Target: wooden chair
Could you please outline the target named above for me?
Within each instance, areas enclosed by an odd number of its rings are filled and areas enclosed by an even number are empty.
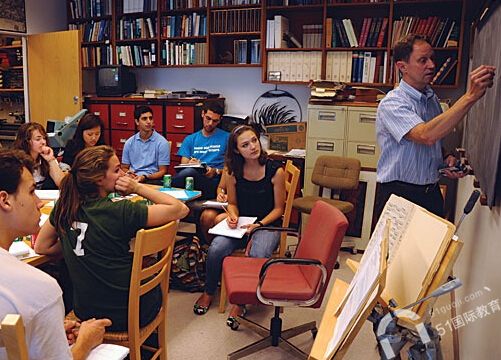
[[[155,353],[152,358],[167,359],[167,349],[166,338],[167,326],[166,321],[169,277],[175,238],[178,225],[178,221],[173,221],[165,225],[150,229],[142,229],[137,232],[134,247],[134,256],[131,276],[128,309],[128,332],[106,332],[104,336],[104,342],[122,345],[130,348],[130,360],[141,360],[140,348],[144,348]],[[143,328],[139,328],[139,297],[160,284],[162,292],[162,307],[154,320]],[[143,345],[144,341],[158,328],[158,339],[159,345],[158,349]],[[160,253],[157,263],[143,265],[143,258]]]
[[[0,347],[6,347],[7,358],[10,360],[28,360],[29,358],[28,350],[25,338],[25,331],[23,322],[21,316],[17,314],[7,314],[2,320],[0,328]]]
[[[291,219],[292,206],[300,176],[300,170],[293,164],[291,160],[287,160],[285,168],[285,178],[286,199],[284,211],[282,218],[282,227],[286,228],[289,227],[290,217]],[[274,252],[273,257],[284,257],[287,249],[286,245],[287,237],[287,233],[283,232],[282,231],[279,245],[276,251]],[[224,284],[224,280],[222,277],[221,282],[221,286],[219,308],[219,313],[224,313],[226,306],[226,292]],[[231,256],[245,256],[245,250],[237,250]]]

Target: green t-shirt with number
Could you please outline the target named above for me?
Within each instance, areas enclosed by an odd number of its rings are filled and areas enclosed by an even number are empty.
[[[138,230],[146,226],[147,218],[147,208],[146,204],[125,200],[113,202],[106,197],[83,204],[78,212],[77,219],[64,234],[59,234],[65,260],[73,283],[74,305],[75,314],[82,320],[93,318],[110,318],[113,323],[113,330],[126,330],[127,322],[128,296],[132,264],[132,254],[130,250],[130,242]],[[141,298],[141,312],[150,312],[158,309],[155,303],[159,300],[159,294],[152,291]],[[54,211],[50,217],[50,222],[54,226]],[[57,201],[55,208],[61,205]]]

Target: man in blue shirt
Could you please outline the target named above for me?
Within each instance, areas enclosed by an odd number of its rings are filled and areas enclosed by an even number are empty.
[[[470,73],[470,84],[466,93],[448,110],[442,113],[438,98],[429,85],[435,74],[434,52],[431,46],[424,37],[417,35],[409,35],[397,43],[394,49],[394,63],[402,75],[399,87],[389,92],[379,105],[377,113],[376,126],[377,139],[381,149],[381,155],[377,167],[377,180],[379,187],[376,198],[376,214],[378,218],[391,194],[401,196],[421,206],[438,215],[443,217],[443,199],[438,185],[439,169],[445,161],[447,166],[452,166],[457,162],[453,155],[442,157],[441,139],[448,135],[462,119],[475,102],[479,100],[492,85],[496,69],[492,66],[482,65]],[[467,174],[445,171],[445,176],[452,178],[462,177]]]
[[[125,171],[140,182],[160,181],[167,172],[167,168],[170,163],[170,149],[168,141],[154,129],[153,113],[151,108],[147,106],[140,106],[135,109],[134,116],[138,132],[127,140],[124,146],[122,157],[122,166]]]
[[[216,190],[219,183],[224,165],[224,160],[229,134],[229,133],[217,127],[224,113],[223,107],[216,101],[207,101],[204,105],[202,111],[203,128],[199,131],[188,136],[184,140],[177,154],[182,157],[181,164],[190,164],[205,163],[207,166],[206,171],[200,171],[200,169],[190,168],[181,169],[172,179],[172,186],[184,188],[186,177],[194,177],[194,188],[202,191],[202,198],[207,199],[216,198]]]

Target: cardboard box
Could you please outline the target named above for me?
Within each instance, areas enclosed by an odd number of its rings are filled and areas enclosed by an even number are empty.
[[[269,149],[274,150],[287,152],[293,149],[305,149],[306,143],[306,122],[299,122],[293,123],[266,126],[266,133],[269,138]]]

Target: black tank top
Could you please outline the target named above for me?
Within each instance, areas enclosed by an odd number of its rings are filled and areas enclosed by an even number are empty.
[[[255,181],[251,181],[241,177],[236,179],[237,202],[240,216],[256,216],[259,221],[266,216],[274,207],[274,194],[273,185],[271,181],[277,170],[281,166],[280,162],[268,159],[265,165],[265,176],[261,180]],[[281,226],[280,218],[271,225]]]

